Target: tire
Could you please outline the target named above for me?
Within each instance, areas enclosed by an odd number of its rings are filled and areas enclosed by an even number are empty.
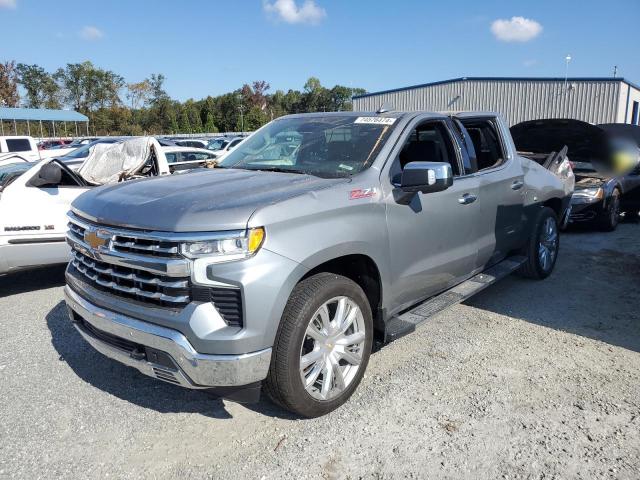
[[[602,231],[610,232],[615,230],[619,224],[620,216],[620,191],[616,188],[613,192],[608,202],[606,210],[603,212],[598,220],[598,225]]]
[[[543,279],[549,276],[553,270],[558,256],[559,244],[559,233],[557,216],[551,208],[546,207],[542,207],[538,212],[536,217],[533,223],[532,234],[523,252],[527,259],[520,269],[518,273],[525,277],[535,279]],[[543,252],[543,247],[546,247],[546,258]],[[551,235],[555,231],[555,236]]]
[[[373,340],[373,323],[370,305],[362,288],[346,277],[329,273],[321,273],[301,281],[293,290],[283,313],[273,348],[270,369],[264,384],[265,391],[273,401],[282,407],[304,417],[311,418],[326,414],[344,404],[359,385],[368,364]],[[341,326],[349,324],[341,338],[338,328],[338,318],[349,318],[349,314],[339,316],[338,311],[354,312],[352,322],[344,322]],[[302,358],[308,365],[301,371]],[[356,343],[346,343],[350,340],[359,341]],[[310,363],[316,357],[320,357],[316,362]],[[303,384],[303,374],[308,384]],[[328,377],[332,382],[325,383]],[[331,334],[325,335],[328,330]]]

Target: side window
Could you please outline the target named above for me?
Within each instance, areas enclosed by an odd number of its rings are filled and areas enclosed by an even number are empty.
[[[24,152],[31,151],[31,147],[30,143],[28,139],[6,139],[7,148],[9,152]]]
[[[165,156],[168,164],[174,163],[177,161],[176,158],[176,153],[165,153]]]
[[[237,145],[243,140],[239,139],[234,141],[229,145],[229,149],[233,148]]]
[[[475,119],[462,119],[461,121],[468,133],[473,144],[477,159],[477,167],[479,171],[497,167],[504,163],[505,157],[496,125],[491,120]]]
[[[418,125],[411,133],[401,151],[399,158],[398,166],[392,171],[392,175],[400,172],[407,163],[418,161],[443,162],[448,163],[451,165],[454,176],[460,176],[460,167],[451,135],[445,125],[439,121],[428,121]]]

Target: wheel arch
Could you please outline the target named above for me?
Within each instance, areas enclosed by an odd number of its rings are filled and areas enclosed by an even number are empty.
[[[304,274],[300,281],[319,273],[332,273],[343,276],[350,279],[361,287],[367,297],[372,312],[375,332],[377,336],[384,331],[384,316],[382,312],[383,286],[382,278],[380,270],[377,264],[371,256],[363,253],[347,253],[342,255],[326,258],[322,261],[317,263]]]

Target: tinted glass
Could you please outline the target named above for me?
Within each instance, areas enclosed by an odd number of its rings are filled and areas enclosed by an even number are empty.
[[[63,157],[65,160],[70,159],[77,159],[86,158],[90,153],[93,146],[100,143],[118,143],[122,141],[121,139],[101,139],[92,142],[79,148],[71,152]]]
[[[6,141],[7,147],[9,152],[22,152],[31,151],[31,145],[28,139],[7,139]]]
[[[357,173],[369,167],[388,138],[393,126],[394,119],[384,119],[388,124],[367,119],[359,120],[357,115],[328,115],[326,116],[308,116],[280,119],[270,123],[245,140],[222,161],[220,166],[230,168],[291,171],[297,173],[305,173],[322,177],[346,177]]]
[[[216,139],[210,141],[207,147],[210,150],[215,151],[220,150],[226,147],[226,146],[229,142],[223,139]]]
[[[13,180],[32,167],[35,164],[24,162],[19,163],[13,163],[4,165],[0,167],[0,190],[10,184]]]

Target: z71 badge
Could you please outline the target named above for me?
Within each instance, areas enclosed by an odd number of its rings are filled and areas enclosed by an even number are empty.
[[[349,198],[351,200],[355,200],[359,199],[368,198],[375,196],[377,192],[377,189],[373,187],[368,188],[360,189],[355,189],[350,191]]]

